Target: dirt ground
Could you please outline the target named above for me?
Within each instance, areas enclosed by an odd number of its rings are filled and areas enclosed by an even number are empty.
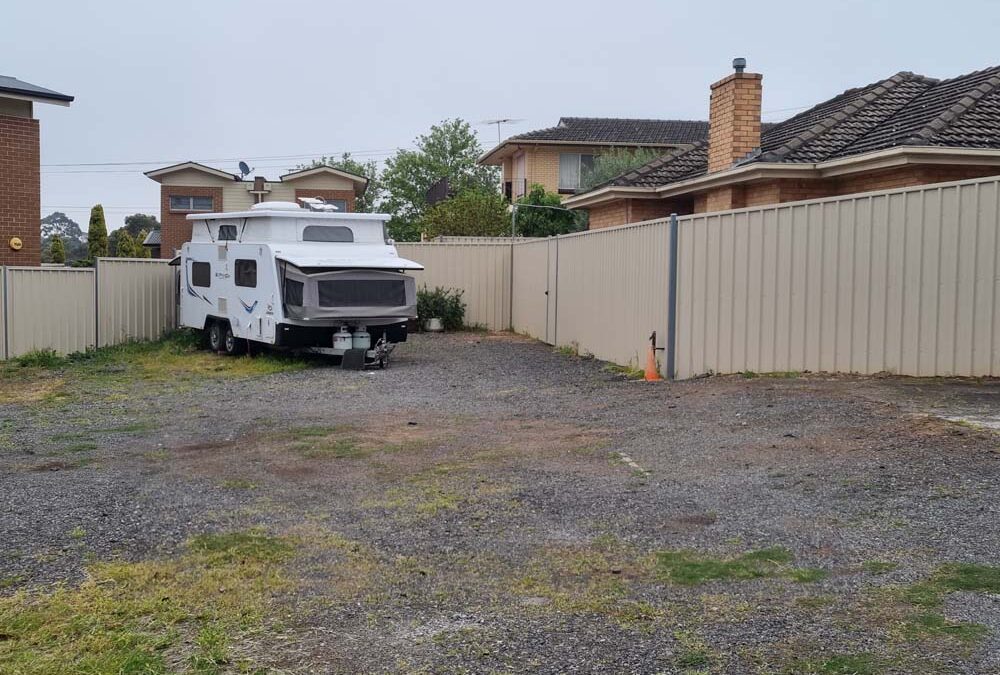
[[[814,376],[720,377],[675,383],[631,381],[597,361],[559,354],[546,345],[507,334],[414,335],[386,371],[349,372],[318,362],[229,367],[221,356],[198,354],[198,369],[185,371],[183,352],[158,371],[159,357],[29,369],[0,382],[0,672],[562,673],[1000,673],[1000,447],[992,425],[1000,420],[1000,384],[992,382]]]

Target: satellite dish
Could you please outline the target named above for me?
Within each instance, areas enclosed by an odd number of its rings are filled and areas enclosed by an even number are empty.
[[[240,161],[238,165],[240,173],[241,173],[241,177],[245,177],[252,171],[249,167],[244,161]]]

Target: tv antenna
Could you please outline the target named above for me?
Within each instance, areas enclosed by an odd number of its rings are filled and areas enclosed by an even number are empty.
[[[239,161],[238,165],[241,176],[241,180],[251,173],[252,169],[243,161]]]
[[[477,124],[484,125],[497,125],[498,141],[498,145],[502,142],[501,133],[501,127],[505,124],[516,124],[525,121],[524,119],[506,118],[499,118],[495,119],[491,119],[481,121]]]

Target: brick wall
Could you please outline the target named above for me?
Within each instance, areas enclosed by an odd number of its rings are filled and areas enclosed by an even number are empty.
[[[305,189],[295,189],[295,199],[303,198],[317,197],[323,199],[334,199],[345,200],[347,203],[347,212],[354,212],[356,207],[355,200],[355,194],[353,190],[337,190],[323,189],[305,188]]]
[[[593,208],[589,210],[589,224],[588,229],[597,229],[625,224],[627,223],[628,205],[628,200],[623,199]]]
[[[39,128],[38,120],[29,118],[0,115],[0,265],[40,265],[41,254],[40,219]],[[21,239],[23,245],[20,251],[13,251],[8,244],[13,236]]]
[[[709,173],[730,168],[734,162],[744,157],[760,145],[760,131],[762,75],[744,72],[732,74],[711,86],[708,167]]]
[[[191,241],[192,225],[185,217],[190,213],[197,213],[190,211],[171,211],[169,201],[171,195],[182,196],[213,197],[213,212],[222,212],[224,207],[221,187],[191,187],[171,185],[161,185],[161,255],[166,258],[172,258],[185,242]]]

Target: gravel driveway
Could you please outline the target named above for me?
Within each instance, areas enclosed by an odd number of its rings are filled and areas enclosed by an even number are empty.
[[[69,637],[37,638],[39,627],[15,618],[27,608],[51,608],[56,587],[70,608],[83,594],[133,592],[119,575],[149,564],[186,565],[184,575],[238,570],[237,582],[217,582],[219,597],[167,625],[151,653],[152,670],[218,672],[1000,673],[1000,569],[1000,455],[994,431],[960,421],[997,415],[1000,389],[993,383],[839,377],[720,377],[676,383],[632,382],[596,361],[559,354],[543,344],[508,335],[470,333],[412,337],[387,371],[350,372],[323,365],[259,376],[130,382],[110,393],[96,388],[76,397],[0,404],[0,604],[0,672],[31,672],[40,655],[77,668]],[[220,533],[249,533],[256,548],[221,548],[220,557],[199,558]],[[220,607],[252,586],[261,601],[232,622]],[[148,607],[127,619],[131,633],[154,632]],[[275,571],[275,576],[250,576],[235,550]],[[207,614],[218,620],[217,650],[199,622]],[[260,542],[283,542],[273,557],[261,554]],[[146,576],[148,584],[180,572]]]

